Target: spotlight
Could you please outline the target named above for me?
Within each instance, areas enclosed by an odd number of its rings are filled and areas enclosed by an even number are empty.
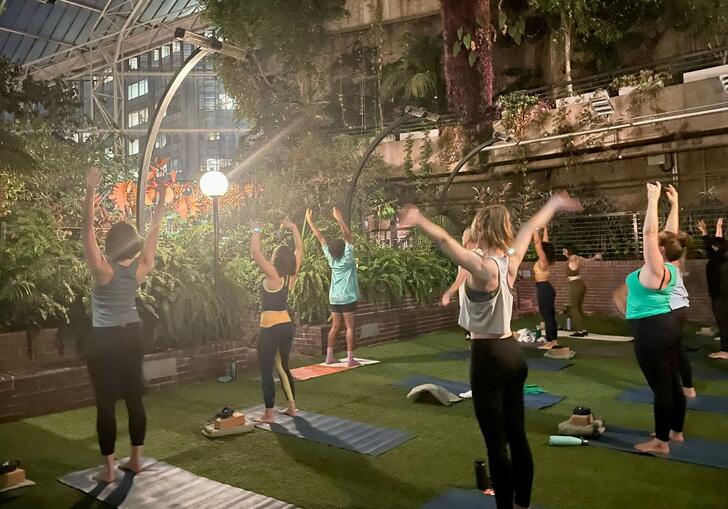
[[[430,122],[437,122],[439,119],[439,115],[434,113],[429,112],[422,107],[407,106],[404,110],[405,113],[418,118],[422,118]]]
[[[608,116],[614,114],[614,109],[609,97],[606,93],[602,92],[602,93],[594,95],[590,100],[590,104],[592,109],[596,115],[601,116]]]
[[[728,93],[728,74],[724,74],[719,76],[718,77],[721,83],[723,89],[725,93]]]

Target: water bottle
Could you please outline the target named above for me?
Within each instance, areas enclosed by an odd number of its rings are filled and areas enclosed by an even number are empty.
[[[476,485],[478,490],[482,491],[486,490],[488,486],[487,479],[487,475],[486,468],[484,460],[475,460],[475,471]]]
[[[566,323],[566,327],[567,331],[571,331],[572,329],[572,325],[571,318],[569,317],[567,317]]]
[[[236,379],[236,365],[234,361],[232,361],[230,365],[230,377],[232,381],[235,381]]]
[[[554,446],[575,446],[588,445],[588,441],[578,437],[557,435],[553,435],[549,437],[549,445]]]

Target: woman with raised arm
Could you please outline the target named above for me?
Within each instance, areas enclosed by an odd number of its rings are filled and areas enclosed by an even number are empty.
[[[684,442],[683,428],[686,410],[686,401],[680,378],[680,335],[678,321],[670,306],[671,296],[678,280],[678,269],[667,261],[679,259],[684,249],[673,232],[659,233],[658,218],[658,207],[662,185],[658,183],[647,183],[648,204],[643,229],[643,247],[644,265],[626,277],[627,290],[626,317],[629,322],[634,339],[634,347],[638,363],[654,395],[655,438],[635,445],[636,450],[647,453],[670,454],[669,441]]]
[[[550,349],[557,345],[557,337],[558,331],[555,308],[555,301],[556,293],[554,288],[549,281],[550,269],[555,260],[555,249],[553,244],[549,240],[547,227],[543,228],[543,240],[540,236],[538,230],[534,231],[533,240],[538,259],[534,266],[534,278],[536,282],[537,300],[539,311],[544,320],[546,336],[546,342],[538,348],[542,349]]]
[[[359,362],[354,358],[356,321],[356,310],[359,297],[359,291],[353,235],[347,225],[340,210],[333,207],[333,216],[339,226],[343,239],[338,237],[328,242],[314,222],[311,209],[306,212],[306,219],[313,233],[320,242],[324,254],[331,269],[331,279],[329,297],[332,325],[328,335],[327,351],[325,363],[334,365],[337,361],[334,355],[336,341],[343,320],[346,330],[347,360],[347,366],[352,367],[358,366]]]
[[[154,266],[155,253],[165,209],[164,197],[167,189],[164,185],[146,240],[142,239],[133,225],[122,221],[112,225],[105,238],[105,256],[101,253],[96,240],[94,225],[94,193],[101,181],[101,173],[96,167],[88,171],[83,210],[84,223],[82,232],[85,260],[93,276],[94,284],[91,295],[93,328],[86,346],[87,367],[95,393],[97,412],[97,433],[101,453],[104,457],[104,465],[95,479],[104,482],[116,481],[115,445],[116,435],[115,402],[121,396],[125,401],[128,413],[128,427],[132,446],[130,460],[120,468],[139,473],[143,467],[143,450],[146,428],[146,416],[143,400],[144,384],[142,371],[143,359],[142,331],[135,301],[139,287]]]
[[[403,212],[401,225],[406,226],[413,225],[422,229],[446,255],[469,273],[465,283],[465,298],[469,319],[468,327],[472,339],[471,352],[470,379],[475,413],[487,446],[490,470],[498,509],[528,508],[530,503],[533,474],[533,463],[524,424],[524,385],[528,370],[521,348],[514,339],[511,329],[513,302],[512,288],[520,265],[536,229],[548,223],[555,214],[561,211],[574,211],[582,209],[579,201],[570,197],[566,192],[552,197],[542,209],[526,222],[514,238],[509,211],[501,205],[491,205],[477,212],[470,228],[478,249],[471,251],[462,246],[443,229],[425,218],[415,206],[407,206]]]
[[[286,218],[280,227],[290,229],[294,237],[295,251],[285,244],[281,244],[274,250],[270,260],[263,255],[260,244],[261,228],[255,226],[251,240],[250,252],[253,259],[264,274],[261,292],[260,332],[258,341],[257,354],[261,376],[261,382],[265,408],[264,413],[257,421],[271,423],[276,419],[274,411],[275,393],[273,369],[276,369],[287,399],[287,408],[281,412],[294,417],[297,413],[294,380],[289,368],[289,358],[294,335],[293,323],[288,312],[288,294],[295,284],[302,261],[304,252],[303,241],[297,226]]]
[[[709,358],[728,360],[728,288],[722,289],[721,279],[728,280],[728,278],[722,278],[722,269],[726,266],[728,247],[728,243],[723,237],[723,218],[718,218],[715,236],[708,236],[706,222],[701,219],[697,226],[703,238],[707,258],[706,273],[708,292],[711,299],[712,309],[719,331],[721,342],[720,352],[710,353]],[[727,297],[722,297],[723,293]]]
[[[563,249],[563,253],[567,260],[566,274],[569,282],[569,314],[574,332],[570,336],[577,337],[584,337],[588,335],[588,331],[586,329],[583,308],[583,304],[587,290],[585,283],[580,274],[581,263],[594,261],[603,259],[601,253],[597,253],[591,257],[587,258],[580,256],[575,246],[570,244]]]
[[[684,325],[687,320],[689,312],[689,295],[684,283],[685,261],[687,251],[686,247],[690,240],[687,234],[679,230],[679,214],[678,193],[672,185],[667,185],[665,191],[671,208],[667,218],[664,230],[660,234],[661,241],[669,234],[675,234],[683,250],[679,258],[673,260],[668,258],[668,262],[677,268],[676,283],[670,298],[670,305],[673,312],[678,319],[680,335],[678,349],[680,356],[680,375],[685,396],[689,398],[695,398],[697,394],[693,384],[692,373],[692,367],[687,353],[684,349],[682,340]]]

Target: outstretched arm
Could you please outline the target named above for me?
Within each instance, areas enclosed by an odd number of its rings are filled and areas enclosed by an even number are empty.
[[[142,252],[139,258],[139,264],[137,270],[137,281],[142,282],[153,268],[155,259],[156,250],[158,243],[160,231],[166,209],[166,201],[167,183],[163,183],[161,195],[153,216],[149,231],[146,238]]]
[[[96,279],[110,274],[112,270],[110,266],[104,258],[98,246],[94,226],[94,198],[96,189],[101,181],[101,174],[99,168],[93,167],[88,170],[86,181],[86,186],[83,205],[83,224],[82,235],[84,250],[84,257],[89,268]]]
[[[546,225],[553,217],[556,213],[564,211],[578,211],[582,209],[582,206],[578,199],[573,198],[566,192],[560,192],[549,199],[546,204],[523,225],[516,236],[512,246],[511,259],[512,263],[511,266],[512,270],[516,271],[527,251],[529,245],[537,228]]]
[[[306,214],[306,220],[314,235],[318,240],[322,246],[327,243],[325,238],[321,232],[315,224],[313,220],[312,213],[312,209],[307,209]]]
[[[279,277],[278,273],[273,264],[262,254],[260,242],[261,233],[261,229],[256,226],[254,228],[250,246],[250,254],[255,262],[264,273],[267,278],[278,279]]]
[[[648,204],[643,229],[643,254],[645,263],[644,270],[640,271],[639,279],[646,288],[658,289],[665,274],[665,270],[663,258],[659,246],[659,231],[658,208],[661,189],[661,184],[657,181],[655,184],[647,183]]]
[[[304,254],[304,246],[302,237],[300,232],[296,224],[286,219],[283,223],[283,226],[291,230],[294,237],[295,251],[296,271],[296,275],[299,272],[302,262]]]
[[[417,207],[413,205],[406,205],[401,215],[400,221],[400,225],[405,226],[417,226],[442,250],[444,254],[450,258],[458,265],[462,267],[479,279],[486,279],[491,275],[485,267],[480,256],[462,246],[459,242],[451,237],[444,229],[428,220],[425,216],[423,216]]]
[[[333,208],[333,216],[337,222],[344,238],[347,243],[353,245],[353,236],[348,226],[344,220],[341,211],[337,208]]]
[[[668,200],[670,204],[670,210],[665,225],[664,231],[677,234],[679,230],[679,216],[678,193],[672,185],[668,185],[665,189]]]
[[[716,237],[721,238],[723,238],[723,224],[724,220],[721,216],[717,221],[716,228]]]

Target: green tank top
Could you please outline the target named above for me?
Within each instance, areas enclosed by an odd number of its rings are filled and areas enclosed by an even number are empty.
[[[628,292],[626,310],[626,317],[628,320],[637,319],[664,314],[671,312],[670,299],[673,290],[677,281],[677,269],[671,264],[665,263],[664,266],[670,275],[670,280],[667,286],[660,290],[650,289],[643,286],[639,279],[639,269],[629,274],[626,279],[626,284]]]

